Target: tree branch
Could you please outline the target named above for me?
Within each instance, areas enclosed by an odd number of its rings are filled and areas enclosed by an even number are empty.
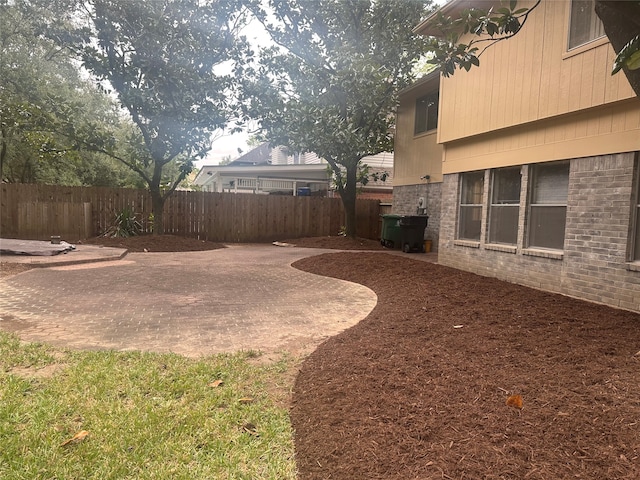
[[[537,2],[525,13],[521,15],[514,17],[517,18],[524,17],[517,31],[510,34],[504,37],[497,39],[492,43],[484,47],[481,52],[476,56],[479,57],[483,54],[486,49],[492,46],[501,41],[511,38],[520,32],[523,27],[528,19],[530,14],[541,4],[541,0],[537,0]],[[484,40],[476,40],[475,43],[479,43]],[[471,41],[469,45],[470,46],[475,41]],[[488,41],[491,39],[483,39]]]
[[[640,2],[624,1],[597,0],[595,10],[597,15],[601,19],[607,36],[615,52],[619,53],[626,44],[636,35],[640,32]],[[624,64],[622,68],[637,97],[640,97],[640,69],[630,70]]]

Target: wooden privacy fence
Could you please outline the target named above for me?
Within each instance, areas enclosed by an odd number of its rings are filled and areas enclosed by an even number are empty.
[[[298,237],[336,235],[344,224],[344,211],[339,198],[198,192],[177,191],[167,200],[164,211],[164,233],[222,242],[264,242]],[[99,235],[112,225],[116,214],[127,208],[134,212],[147,232],[152,230],[151,201],[149,193],[141,189],[118,189],[99,187],[69,187],[31,184],[1,184],[0,237],[47,240],[55,234],[70,242]],[[380,208],[378,200],[359,200],[357,208],[357,231],[359,237],[380,239]]]

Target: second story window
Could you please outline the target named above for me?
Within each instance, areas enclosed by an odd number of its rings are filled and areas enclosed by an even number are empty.
[[[595,11],[595,0],[572,0],[571,4],[569,34],[568,47],[569,50],[580,46],[605,35],[604,29],[601,21]]]
[[[438,104],[439,96],[437,92],[417,99],[416,101],[415,122],[414,133],[415,135],[436,129],[438,121]]]

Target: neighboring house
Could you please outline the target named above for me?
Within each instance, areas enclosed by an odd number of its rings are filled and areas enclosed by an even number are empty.
[[[383,152],[378,154],[365,157],[361,160],[361,164],[368,166],[368,182],[364,185],[360,184],[358,187],[357,197],[363,199],[375,199],[379,200],[383,203],[391,203],[393,196],[394,174],[394,154],[389,152]]]
[[[319,157],[314,153],[310,152],[304,153],[290,152],[284,147],[273,147],[271,154],[271,164],[278,165],[319,164],[327,165],[325,161]]]
[[[262,144],[226,165],[203,166],[194,181],[195,185],[201,186],[204,191],[215,192],[298,195],[313,195],[326,196],[329,189],[330,181],[327,165],[320,162],[316,155],[289,155],[281,148],[272,148],[267,144]],[[310,162],[309,164],[299,162],[302,160]]]
[[[268,143],[264,143],[225,165],[215,165],[202,167],[193,181],[194,185],[200,186],[204,191],[215,192],[304,195],[316,195],[325,196],[333,189],[328,163],[313,153],[290,153],[283,147],[271,147]],[[373,199],[390,202],[393,194],[393,153],[383,153],[366,157],[361,162],[369,166],[370,179],[368,184],[358,186],[358,198]],[[377,180],[372,177],[377,174]]]
[[[395,185],[400,198],[393,204],[411,206],[410,189],[426,196],[440,179],[441,201],[439,231],[439,264],[640,312],[640,103],[623,74],[609,75],[615,54],[593,9],[595,2],[543,0],[517,36],[492,46],[482,55],[479,67],[440,79],[437,138],[442,150],[440,171],[433,170],[432,147],[418,129],[420,101],[432,92],[429,76],[403,93],[398,118]],[[478,2],[454,0],[442,8],[446,15]],[[417,33],[431,35],[429,18],[416,27]],[[423,171],[431,176],[428,186],[412,179]],[[521,3],[531,7],[533,1]]]

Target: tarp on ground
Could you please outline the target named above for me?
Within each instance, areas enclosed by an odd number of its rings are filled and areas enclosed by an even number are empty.
[[[51,256],[75,250],[75,246],[66,242],[62,241],[58,244],[54,244],[46,241],[14,239],[0,239],[0,254],[5,255],[21,255],[44,256]]]

